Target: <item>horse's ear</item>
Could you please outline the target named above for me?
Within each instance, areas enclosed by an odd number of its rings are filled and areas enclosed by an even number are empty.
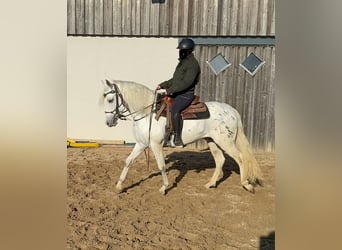
[[[106,81],[107,86],[111,88],[112,87],[112,83],[108,80],[106,78],[105,83]]]
[[[101,80],[101,82],[103,86],[105,89],[110,88],[112,88],[113,85],[110,81],[106,79],[107,80]]]

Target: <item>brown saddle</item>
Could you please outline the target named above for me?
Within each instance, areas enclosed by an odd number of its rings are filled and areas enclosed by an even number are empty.
[[[191,103],[191,104],[182,111],[181,114],[183,120],[205,119],[207,119],[211,116],[208,109],[205,103],[201,102],[199,102],[200,97],[196,95],[194,99]],[[159,104],[157,104],[157,108],[156,119],[158,120],[160,116],[167,117],[168,117],[171,108],[173,104],[173,100],[174,99],[169,96],[164,96]]]

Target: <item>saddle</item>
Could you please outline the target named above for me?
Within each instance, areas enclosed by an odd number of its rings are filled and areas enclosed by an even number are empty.
[[[189,106],[184,109],[181,113],[182,120],[208,119],[210,116],[210,114],[208,109],[205,103],[201,102],[199,102],[200,97],[199,96],[195,96],[195,97]],[[174,99],[169,96],[163,96],[160,103],[157,104],[156,111],[156,119],[158,120],[160,116],[166,117],[170,116],[170,110],[173,104],[173,100]],[[157,100],[159,100],[158,98],[159,96],[158,95]]]
[[[170,141],[170,136],[173,130],[171,118],[171,113],[170,111],[173,104],[173,99],[169,96],[163,96],[158,93],[157,99],[162,101],[159,102],[157,101],[156,110],[156,115],[155,119],[158,120],[161,116],[166,117],[165,133],[164,138],[164,146],[173,145]],[[204,102],[199,102],[199,96],[195,96],[195,97],[191,104],[187,107],[181,112],[181,116],[183,120],[208,119],[211,116],[207,107]]]

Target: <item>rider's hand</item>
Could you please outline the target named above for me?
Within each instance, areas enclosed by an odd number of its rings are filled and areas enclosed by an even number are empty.
[[[157,85],[156,90],[159,90],[160,89],[160,85]]]
[[[167,94],[166,90],[164,89],[158,89],[156,92],[159,94]]]

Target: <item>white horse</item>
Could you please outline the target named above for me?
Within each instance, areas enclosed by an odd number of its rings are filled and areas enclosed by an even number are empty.
[[[116,186],[117,190],[122,192],[122,184],[125,179],[129,169],[134,160],[148,147],[152,149],[163,179],[163,184],[159,191],[164,195],[169,184],[166,172],[165,162],[163,154],[163,150],[166,120],[165,116],[155,120],[155,112],[151,112],[151,108],[154,104],[155,96],[155,92],[143,85],[133,82],[115,80],[111,82],[107,80],[103,81],[104,89],[102,97],[104,105],[105,119],[106,125],[110,127],[117,125],[118,119],[125,119],[129,116],[133,121],[133,129],[136,143],[134,148],[126,160],[125,164]],[[250,145],[244,133],[239,113],[233,108],[226,103],[212,102],[205,102],[210,112],[210,118],[199,120],[184,120],[182,139],[185,145],[196,141],[203,138],[207,140],[208,146],[214,158],[216,167],[213,175],[210,180],[204,187],[208,188],[216,186],[217,179],[222,172],[222,168],[225,160],[223,150],[239,164],[242,187],[254,194],[254,185],[262,183],[261,172],[253,153]]]

